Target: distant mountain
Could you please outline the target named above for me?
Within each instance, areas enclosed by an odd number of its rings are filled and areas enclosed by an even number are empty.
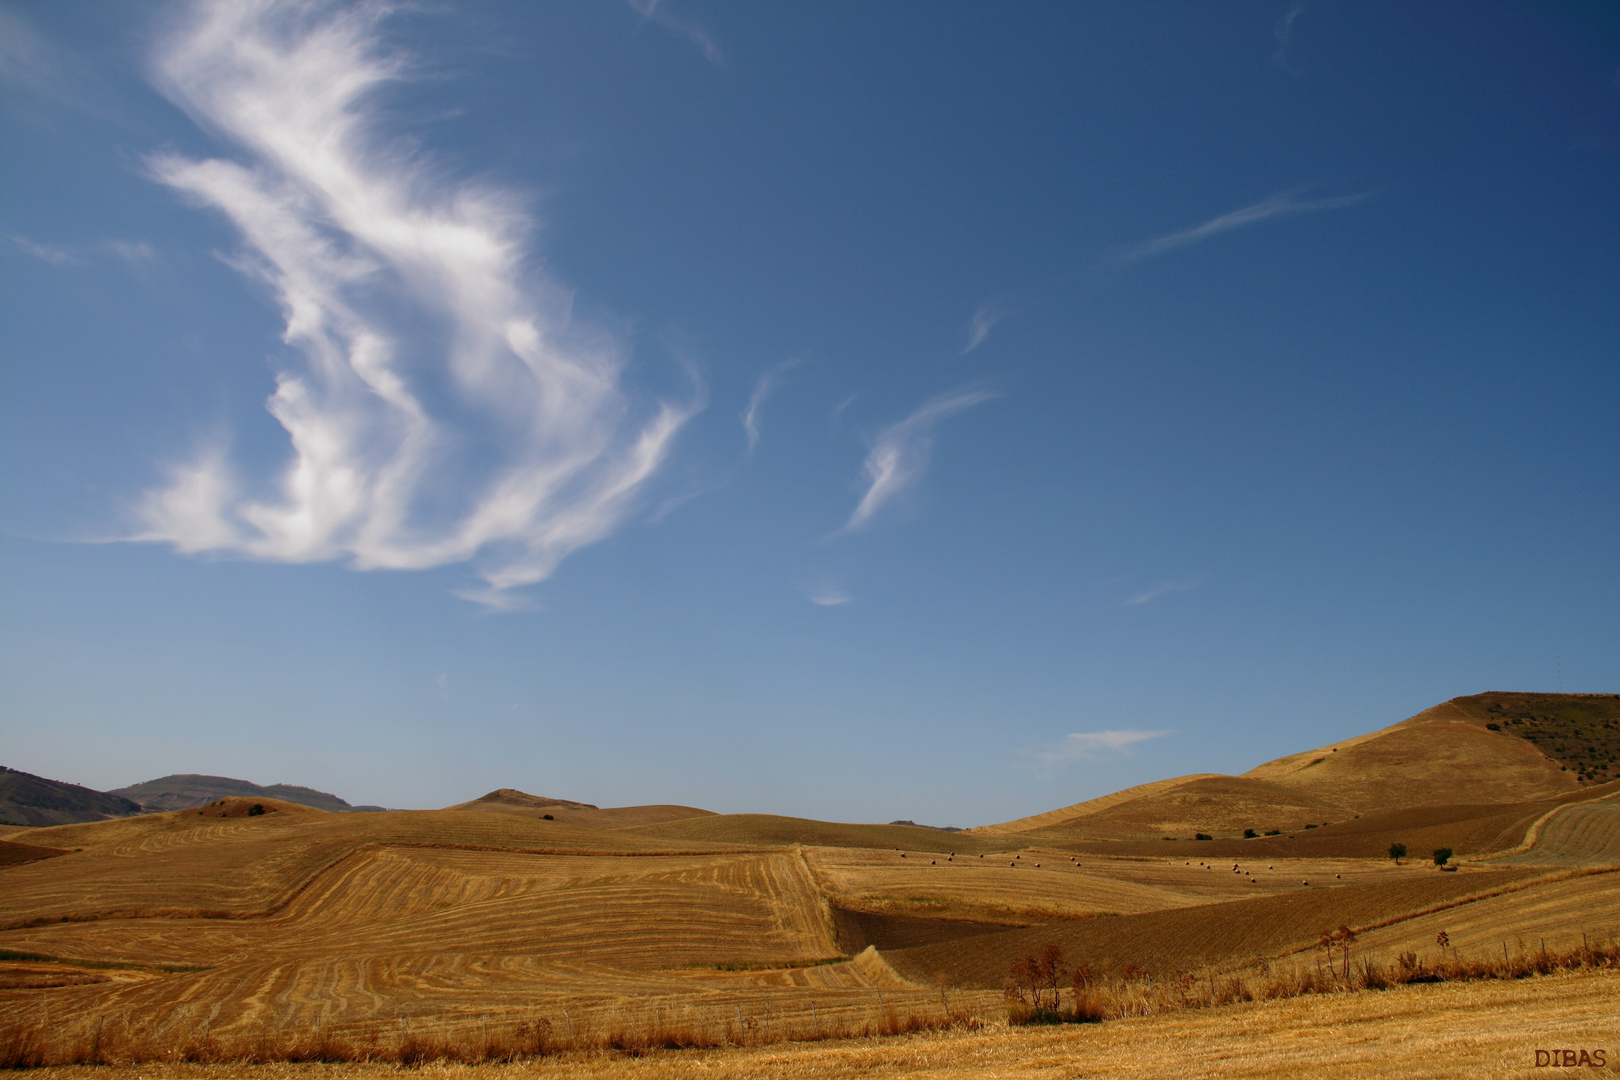
[[[453,811],[478,811],[502,813],[571,825],[593,828],[614,829],[659,825],[694,818],[715,816],[712,812],[694,807],[666,804],[601,808],[594,804],[535,795],[511,788],[500,788],[475,800],[444,808]]]
[[[146,811],[180,810],[200,806],[217,799],[231,797],[269,797],[332,812],[381,810],[373,806],[354,806],[334,795],[303,786],[282,784],[263,786],[239,779],[199,774],[176,774],[113,790],[110,794],[132,800]]]
[[[568,800],[532,795],[516,789],[508,788],[499,788],[471,802],[459,804],[446,809],[461,809],[480,808],[488,803],[532,809],[556,808],[557,807],[580,810],[597,810],[597,805]]]
[[[900,819],[889,822],[890,825],[907,826],[921,828],[932,829],[936,831],[951,832],[958,832],[965,831],[957,827],[924,825],[909,819]]]
[[[141,813],[141,806],[129,799],[68,783],[50,780],[27,773],[0,766],[0,824],[16,826],[45,826],[96,821]]]

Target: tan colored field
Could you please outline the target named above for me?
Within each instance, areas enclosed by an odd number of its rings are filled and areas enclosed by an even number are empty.
[[[1324,930],[1352,928],[1361,957],[1433,952],[1436,933],[1449,932],[1455,960],[1522,942],[1568,950],[1584,931],[1608,943],[1620,930],[1620,785],[1569,782],[1533,745],[1442,709],[1333,748],[1277,760],[1244,777],[1203,777],[1145,787],[993,829],[960,834],[909,826],[841,824],[765,815],[717,815],[682,806],[599,808],[505,790],[442,812],[329,813],[271,800],[222,800],[199,809],[5,834],[15,859],[0,865],[0,1031],[49,1030],[63,1048],[103,1034],[145,1054],[224,1041],[340,1038],[353,1048],[482,1033],[577,1046],[668,1030],[699,1046],[1004,1020],[1002,991],[1014,962],[1054,942],[1101,979],[1208,980],[1208,1002],[1231,1000],[1215,981],[1309,962]],[[1246,820],[1279,802],[1317,819],[1271,837],[1159,840],[1164,821],[1210,821],[1217,810]],[[1381,801],[1395,784],[1435,799],[1326,814],[1328,799]],[[1440,762],[1441,779],[1418,786],[1411,756]],[[1452,849],[1461,868],[1444,873],[1426,857],[1437,846]],[[1406,842],[1412,857],[1398,865],[1386,855],[1390,842]],[[1501,767],[1492,789],[1479,777],[1493,759]]]
[[[874,1076],[902,1076],[919,1080],[1000,1080],[1193,1076],[1222,1080],[1293,1080],[1314,1075],[1359,1080],[1403,1080],[1408,1077],[1500,1080],[1541,1075],[1536,1050],[1605,1050],[1606,1068],[1580,1068],[1581,1075],[1611,1076],[1620,1073],[1620,1024],[1613,1006],[1620,993],[1620,973],[1564,975],[1523,981],[1408,986],[1381,992],[1293,999],[1123,1020],[1100,1025],[986,1030],[889,1038],[655,1053],[643,1056],[582,1054],[503,1065],[425,1065],[411,1071],[424,1080],[569,1080],[605,1077],[627,1080],[860,1080]],[[137,1076],[186,1080],[366,1080],[399,1075],[395,1065],[146,1065],[134,1067],[56,1068],[42,1071],[47,1080],[132,1080]]]
[[[1609,795],[1599,800],[1559,808],[1535,822],[1529,848],[1493,861],[1501,864],[1590,866],[1620,863],[1620,797]]]
[[[1555,952],[1573,949],[1586,941],[1620,939],[1620,871],[1612,870],[1569,877],[1405,920],[1387,927],[1363,933],[1357,947],[1359,953],[1389,958],[1409,949],[1428,955],[1437,952],[1436,938],[1443,930],[1448,936],[1451,950],[1462,957],[1495,959],[1505,948],[1510,954],[1533,953],[1543,948]]]
[[[1242,835],[1244,830],[1298,832],[1308,825],[1343,824],[1357,817],[1432,806],[1533,804],[1589,790],[1608,778],[1607,766],[1597,766],[1620,736],[1620,698],[1614,695],[1488,694],[1449,701],[1387,728],[1274,760],[1236,777],[1200,774],[1152,783],[1032,817],[973,831],[1003,835],[1037,833],[1052,840],[1135,840],[1206,833],[1217,837]],[[1508,719],[1509,715],[1546,718],[1527,721]]]

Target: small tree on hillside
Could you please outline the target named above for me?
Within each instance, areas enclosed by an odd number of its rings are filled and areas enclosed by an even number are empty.
[[[1407,855],[1407,848],[1405,844],[1397,842],[1390,845],[1389,850],[1390,857],[1399,865],[1401,859]]]
[[[1044,948],[1036,967],[1038,982],[1035,996],[1037,1008],[1041,1007],[1043,991],[1050,990],[1052,996],[1050,1008],[1054,1010],[1059,1008],[1059,990],[1062,978],[1062,948],[1055,942],[1049,942]]]
[[[1450,859],[1453,853],[1451,849],[1443,847],[1434,850],[1433,855],[1433,860],[1436,866],[1445,866]]]
[[[1026,986],[1036,995],[1035,1006],[1039,1008],[1039,975],[1035,958],[1029,954],[1015,959],[1010,966],[1006,995],[1009,999],[1023,1004],[1028,1000],[1025,996]]]

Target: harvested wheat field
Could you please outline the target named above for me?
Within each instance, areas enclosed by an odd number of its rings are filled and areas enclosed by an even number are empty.
[[[518,1077],[563,1080],[610,1077],[626,1080],[735,1080],[904,1076],[921,1080],[1166,1076],[1274,1080],[1320,1075],[1350,1078],[1504,1078],[1542,1075],[1536,1053],[1569,1050],[1577,1055],[1603,1049],[1604,1068],[1582,1068],[1584,1076],[1620,1073],[1619,973],[1560,975],[1524,981],[1409,986],[1378,992],[1253,1003],[1082,1026],[1007,1028],[738,1048],[655,1052],[643,1055],[573,1054],[509,1064],[425,1064],[411,1071],[425,1080],[504,1080]],[[330,1080],[399,1075],[396,1065],[343,1063],[64,1067],[41,1070],[53,1080],[165,1076],[181,1080]]]
[[[1124,1038],[1221,1040],[1215,1021],[1288,1024],[1313,1009],[1374,1016],[1391,1002],[1545,1003],[1554,986],[1577,1007],[1620,958],[1620,803],[1614,782],[1577,781],[1537,749],[1554,721],[1527,722],[1524,738],[1485,726],[1463,699],[1378,733],[1279,760],[1239,778],[1201,777],[1150,786],[974,832],[713,813],[682,806],[603,808],[504,789],[445,810],[338,814],[275,800],[223,798],[199,808],[5,833],[0,888],[0,1045],[11,1064],[290,1058],[422,1060],[525,1057],[567,1076],[602,1070],[777,1069],[855,1070],[874,1053],[930,1076],[1013,1052],[1038,1073],[1049,1055]],[[1007,1021],[1047,1008],[1106,1021],[1060,1032],[1004,1031]],[[1220,827],[1286,806],[1314,818],[1244,836]],[[1413,751],[1475,779],[1413,786]],[[1562,717],[1558,703],[1520,695],[1510,706],[1532,717]],[[1512,1069],[1501,1041],[1478,1043],[1480,1069]],[[599,1056],[612,1049],[697,1048],[644,1061]],[[792,1042],[881,1036],[907,1041],[789,1048]],[[1157,835],[1170,819],[1206,837]],[[1501,767],[1493,788],[1475,783],[1495,756]],[[1295,1000],[1236,1008],[1233,1001],[1300,995]],[[1450,982],[1427,990],[1403,985],[1433,977]],[[1429,853],[1450,850],[1445,870]]]

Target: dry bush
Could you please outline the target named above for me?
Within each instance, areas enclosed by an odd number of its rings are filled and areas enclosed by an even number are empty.
[[[1064,1008],[1061,999],[1050,1005],[1037,993],[1025,997],[1030,957],[1016,962],[1007,989],[1008,1021],[1013,1026],[1084,1022],[1156,1015],[1167,1012],[1249,1002],[1387,989],[1393,986],[1426,983],[1520,979],[1562,972],[1620,968],[1620,943],[1611,940],[1559,952],[1543,948],[1497,959],[1463,959],[1454,950],[1448,958],[1443,943],[1431,961],[1408,949],[1388,964],[1366,956],[1353,964],[1347,955],[1325,968],[1319,959],[1312,967],[1297,964],[1276,971],[1265,965],[1253,975],[1180,972],[1170,979],[1157,979],[1128,969],[1119,977],[1100,982],[1077,970],[1070,991],[1070,1007]],[[1322,935],[1336,951],[1355,937],[1342,928]]]
[[[216,1065],[283,1063],[370,1063],[402,1065],[512,1063],[577,1051],[638,1056],[658,1051],[703,1049],[981,1029],[986,1020],[965,1010],[890,1001],[859,1016],[809,1018],[766,1011],[746,1016],[734,1006],[708,1011],[653,1009],[577,1015],[563,1025],[543,1016],[517,1020],[458,1017],[447,1021],[429,1019],[396,1029],[375,1023],[345,1031],[282,1030],[265,1027],[216,1032],[210,1030],[134,1036],[120,1024],[84,1024],[50,1027],[37,1019],[0,1023],[0,1068],[22,1069],[63,1065],[129,1065],[158,1062]]]

